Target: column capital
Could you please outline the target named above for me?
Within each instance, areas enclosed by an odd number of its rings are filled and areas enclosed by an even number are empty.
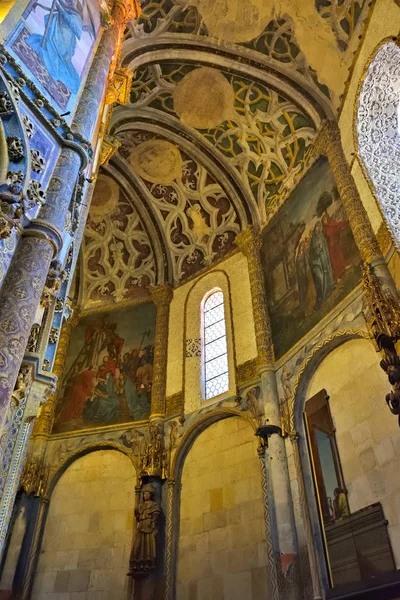
[[[261,246],[261,242],[253,226],[249,225],[237,235],[235,239],[235,243],[240,251],[247,257],[256,251],[258,251]]]
[[[173,290],[169,284],[162,284],[152,289],[151,294],[152,299],[154,303],[155,303],[157,307],[161,305],[169,305],[172,300],[173,296]]]

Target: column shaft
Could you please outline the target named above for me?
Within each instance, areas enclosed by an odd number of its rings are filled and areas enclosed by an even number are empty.
[[[169,315],[170,303],[173,296],[172,290],[168,283],[155,288],[152,293],[152,298],[157,308],[154,356],[152,393],[151,406],[151,417],[161,416],[165,415],[166,381],[167,357],[168,347],[168,337]]]
[[[251,291],[256,340],[258,355],[258,366],[261,368],[274,363],[274,352],[271,329],[271,325],[267,307],[264,286],[264,279],[260,255],[260,248],[261,244],[252,227],[250,225],[237,236],[235,242],[241,252],[247,257]]]

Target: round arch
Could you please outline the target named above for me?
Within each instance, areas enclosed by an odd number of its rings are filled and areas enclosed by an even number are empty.
[[[371,57],[360,89],[356,106],[355,127],[356,146],[363,170],[377,201],[378,205],[386,220],[396,245],[400,247],[400,176],[398,166],[400,162],[400,130],[399,115],[400,93],[400,46],[392,40],[384,40]]]

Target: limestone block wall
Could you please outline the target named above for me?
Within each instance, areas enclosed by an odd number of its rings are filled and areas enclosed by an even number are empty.
[[[67,600],[84,599],[121,600],[129,598],[127,573],[131,548],[134,517],[134,497],[135,473],[131,462],[125,455],[114,450],[100,450],[77,459],[60,478],[51,498],[42,547],[33,589],[32,600]]]
[[[170,328],[167,370],[167,395],[171,395],[184,390],[186,376],[189,382],[185,391],[185,410],[190,411],[200,408],[200,385],[199,360],[195,375],[191,367],[185,372],[187,365],[185,361],[186,339],[197,339],[201,338],[200,315],[200,304],[205,293],[216,287],[220,288],[224,293],[227,329],[228,357],[238,365],[255,358],[257,354],[250,284],[248,272],[247,260],[241,253],[237,253],[220,263],[204,275],[175,289],[170,308]],[[234,390],[234,380],[232,388]],[[196,386],[191,385],[195,382]]]
[[[389,520],[389,532],[397,566],[400,567],[400,478],[398,470],[398,458],[400,451],[400,432],[396,418],[386,408],[385,395],[390,389],[387,378],[380,367],[377,355],[371,343],[367,340],[352,340],[334,350],[323,360],[312,378],[307,395],[308,399],[325,387],[330,397],[331,410],[336,428],[337,442],[345,481],[349,494],[350,510],[355,511],[375,502],[382,502],[385,517]]]
[[[182,477],[182,481],[177,583],[177,600],[265,600],[269,598],[268,574],[259,461],[257,454],[257,441],[250,426],[240,418],[232,417],[212,425],[196,439],[185,461]]]

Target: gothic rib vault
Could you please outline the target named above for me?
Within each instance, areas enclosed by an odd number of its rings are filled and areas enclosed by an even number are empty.
[[[110,133],[122,145],[100,175],[84,237],[80,265],[80,304],[85,308],[114,304],[148,295],[151,285],[167,282],[176,285],[199,273],[234,250],[235,236],[249,224],[263,229],[282,205],[305,171],[312,142],[323,120],[336,118],[355,51],[367,17],[369,4],[364,0],[348,0],[339,7],[336,3],[310,2],[232,2],[201,0],[182,1],[150,0],[142,3],[142,18],[128,26],[122,50],[122,64],[134,71],[130,102],[113,110]]]

